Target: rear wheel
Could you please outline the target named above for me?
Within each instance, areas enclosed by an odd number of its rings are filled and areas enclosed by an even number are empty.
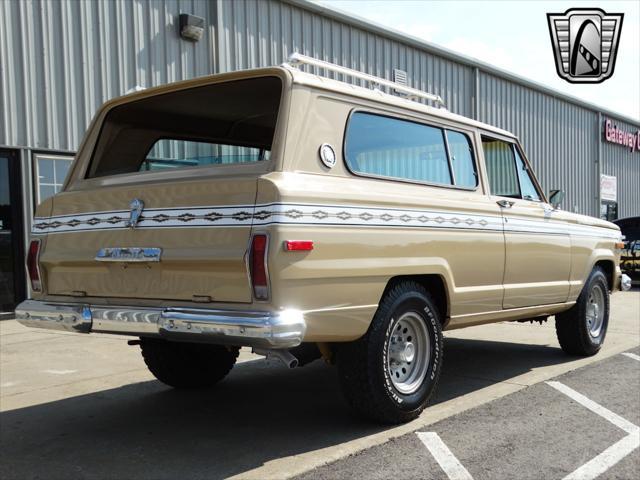
[[[339,345],[337,359],[342,389],[349,404],[359,414],[379,422],[396,424],[409,421],[417,417],[425,407],[437,384],[442,366],[443,350],[440,315],[431,296],[421,285],[414,282],[403,282],[392,288],[383,298],[367,333],[357,341]]]
[[[172,342],[160,339],[150,338],[141,338],[140,345],[145,363],[153,375],[162,382],[175,388],[202,388],[212,386],[224,378],[230,371],[234,365],[238,356],[239,349],[235,347],[194,343]]]
[[[556,332],[561,347],[566,353],[574,355],[589,356],[596,354],[600,349],[604,341],[608,327],[610,304],[608,284],[606,275],[600,267],[596,267],[591,273],[585,285],[574,306],[567,311],[556,315]]]

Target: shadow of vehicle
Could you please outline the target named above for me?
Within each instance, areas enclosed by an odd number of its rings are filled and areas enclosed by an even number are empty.
[[[362,421],[352,416],[340,394],[335,369],[326,367],[319,361],[303,368],[290,370],[270,365],[261,360],[239,364],[225,381],[209,391],[174,391],[154,380],[0,413],[0,478],[221,478],[248,471],[272,460],[320,449],[372,434],[386,428]],[[445,342],[446,359],[439,389],[431,404],[443,402],[501,381],[505,381],[539,367],[572,360],[555,347],[512,343],[448,338]]]

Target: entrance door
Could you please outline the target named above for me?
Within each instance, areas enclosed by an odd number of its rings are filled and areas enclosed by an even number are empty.
[[[20,172],[17,153],[13,151],[0,150],[0,311],[12,311],[17,304],[25,298],[25,280],[22,217],[22,198],[20,188]]]

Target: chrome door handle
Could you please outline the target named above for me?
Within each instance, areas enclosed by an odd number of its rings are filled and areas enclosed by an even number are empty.
[[[500,207],[505,208],[511,208],[514,204],[516,202],[505,200],[498,200],[497,203]]]

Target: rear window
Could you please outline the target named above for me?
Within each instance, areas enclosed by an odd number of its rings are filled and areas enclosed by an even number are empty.
[[[362,112],[354,112],[351,117],[348,125],[345,142],[345,158],[350,170],[357,174],[449,186],[455,185],[466,188],[473,188],[477,184],[475,166],[470,141],[466,135],[432,126],[396,118]]]
[[[198,142],[173,139],[161,139],[155,143],[140,166],[140,171],[162,170],[186,167],[193,167],[224,164],[250,163],[268,159],[269,150],[249,147],[240,147],[219,143]]]
[[[148,171],[185,168],[194,168],[219,165],[255,163],[269,159],[273,141],[282,91],[282,81],[276,77],[260,77],[205,86],[154,96],[116,107],[106,115],[87,175],[90,178]]]

